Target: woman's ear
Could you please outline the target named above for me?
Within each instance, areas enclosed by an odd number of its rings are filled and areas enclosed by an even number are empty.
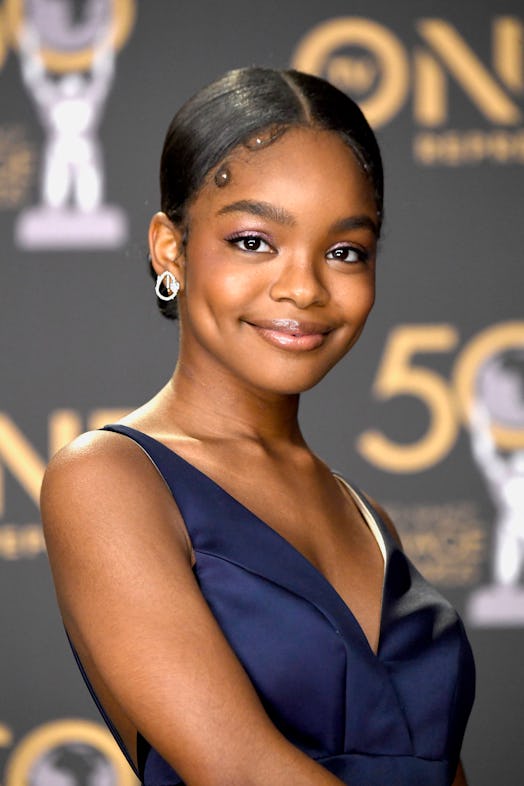
[[[183,244],[183,231],[174,224],[164,212],[157,212],[151,220],[149,230],[149,246],[152,265],[158,276],[167,270],[173,274],[182,287],[184,275],[185,258]]]

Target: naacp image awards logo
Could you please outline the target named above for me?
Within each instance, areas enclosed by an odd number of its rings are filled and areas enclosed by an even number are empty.
[[[63,248],[113,248],[121,246],[127,238],[127,223],[125,213],[120,207],[106,203],[103,155],[98,133],[103,112],[115,75],[116,51],[128,34],[134,20],[134,3],[114,0],[27,0],[10,5],[10,21],[15,30],[22,81],[32,100],[44,137],[40,155],[39,202],[20,213],[15,228],[17,246],[27,249]]]
[[[50,722],[31,731],[16,747],[9,758],[5,774],[5,786],[138,786],[138,781],[108,731],[97,723],[76,719],[64,719]]]
[[[496,353],[486,359],[478,371],[475,388],[475,397],[470,418],[470,434],[473,457],[486,485],[495,508],[492,536],[491,583],[475,590],[469,598],[468,619],[473,625],[524,625],[524,362],[524,346],[515,346]]]

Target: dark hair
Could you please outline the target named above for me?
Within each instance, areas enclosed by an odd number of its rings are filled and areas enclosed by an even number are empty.
[[[160,167],[161,208],[173,223],[183,226],[188,206],[203,184],[206,177],[238,145],[247,143],[258,133],[271,129],[269,143],[277,138],[284,129],[295,126],[320,128],[337,132],[352,150],[373,187],[380,226],[383,213],[383,172],[380,151],[374,134],[357,104],[345,94],[321,78],[293,70],[278,70],[256,67],[250,67],[231,71],[201,90],[185,103],[174,117],[168,129],[163,148]],[[176,300],[164,301],[158,299],[159,308],[167,318],[177,318]]]

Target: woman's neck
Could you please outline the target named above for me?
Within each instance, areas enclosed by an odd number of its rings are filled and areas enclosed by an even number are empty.
[[[246,440],[259,442],[263,444],[289,443],[304,444],[298,422],[299,394],[288,395],[251,389],[239,380],[219,371],[209,374],[200,373],[198,369],[179,360],[173,376],[161,392],[163,409],[175,427],[187,435],[201,439]]]

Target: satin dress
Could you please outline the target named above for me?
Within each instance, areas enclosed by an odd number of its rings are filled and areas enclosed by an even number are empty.
[[[475,673],[471,648],[457,612],[416,570],[364,496],[347,483],[348,489],[381,548],[385,565],[379,644],[375,655],[352,611],[322,574],[285,539],[202,472],[160,442],[133,428],[112,424],[104,428],[128,436],[144,449],[168,484],[187,527],[196,557],[194,572],[202,592],[221,629],[248,674],[271,720],[289,741],[350,786],[449,786],[454,778],[466,724],[473,703]],[[79,668],[100,711],[137,776],[145,786],[180,786],[183,782],[176,772],[139,733],[137,738],[138,770],[96,695],[75,652]]]

